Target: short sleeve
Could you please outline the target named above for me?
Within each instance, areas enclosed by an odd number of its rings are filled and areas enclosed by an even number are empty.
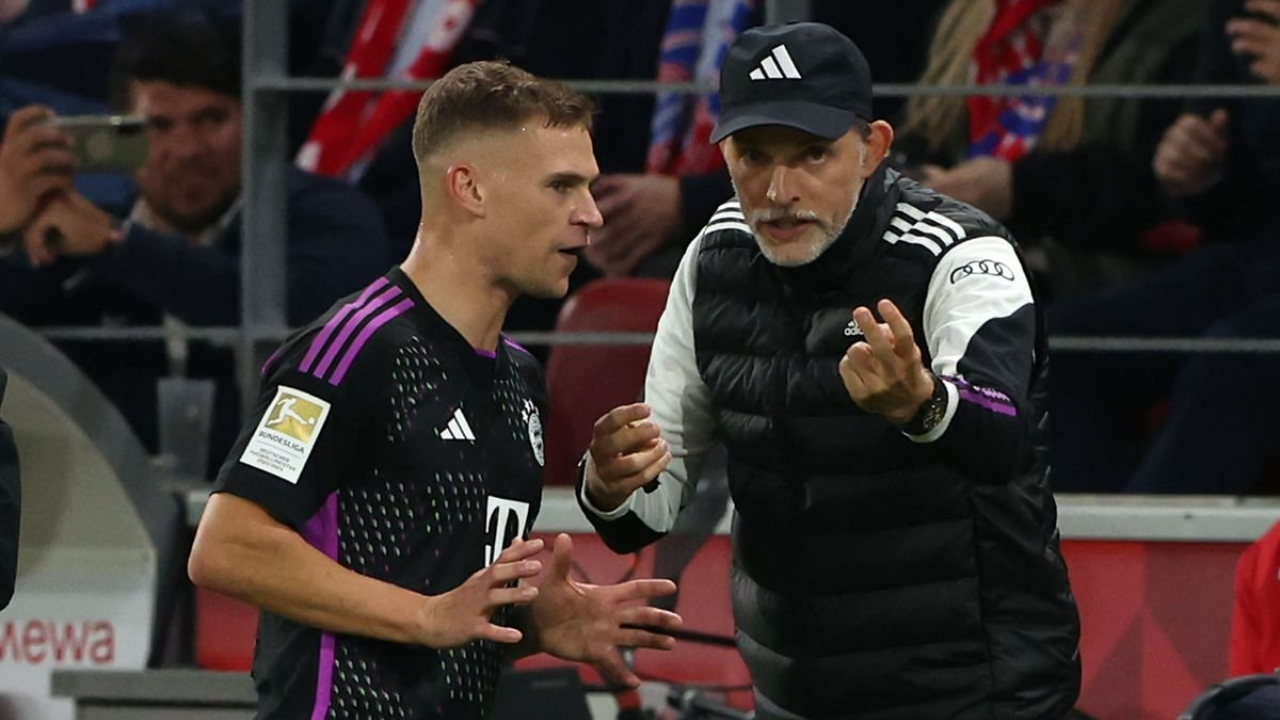
[[[262,382],[257,403],[221,469],[213,492],[226,492],[259,504],[277,520],[299,531],[331,494],[370,467],[372,454],[386,424],[386,372],[381,372],[384,353],[372,347],[365,351],[336,384],[322,373],[315,373],[314,358],[307,372],[306,343],[299,343],[300,350],[279,359]]]

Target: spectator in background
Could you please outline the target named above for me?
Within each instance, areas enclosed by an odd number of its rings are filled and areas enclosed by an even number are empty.
[[[1054,331],[1073,334],[1167,337],[1280,338],[1280,232],[1275,227],[1274,206],[1280,196],[1280,99],[1207,98],[1197,101],[1165,131],[1152,165],[1164,191],[1202,228],[1209,245],[1159,271],[1108,292],[1056,309]],[[1266,379],[1275,374],[1277,355],[1253,353],[1192,354],[1060,354],[1055,361],[1051,411],[1055,419],[1055,488],[1072,490],[1235,494],[1257,490],[1279,426],[1268,412],[1278,393]],[[1213,0],[1202,24],[1196,83],[1280,85],[1280,3],[1263,0]],[[1170,409],[1149,445],[1142,414],[1167,397]]]
[[[1229,651],[1229,668],[1231,677],[1260,673],[1271,673],[1280,670],[1280,523],[1277,523],[1257,541],[1247,548],[1238,561],[1235,578],[1233,611]]]
[[[1166,216],[1149,164],[1158,136],[1178,112],[1176,103],[1131,98],[978,96],[968,98],[934,95],[911,98],[892,162],[935,189],[976,206],[1005,224],[1023,243],[1035,247],[1038,240],[1054,239],[1050,260],[1031,258],[1041,272],[1047,271],[1046,295],[1050,300],[1113,278],[1117,259],[1137,254],[1139,236]],[[1195,36],[1205,0],[953,0],[941,17],[921,83],[930,84],[1066,85],[1183,82],[1190,76]]]
[[[133,26],[164,9],[185,16],[196,16],[230,32],[242,25],[243,0],[30,0],[19,0],[18,6],[28,5],[8,22],[0,18],[0,122],[15,109],[31,104],[47,105],[61,114],[93,114],[106,112],[110,104],[109,89],[113,54]],[[364,4],[364,0],[282,0],[288,5],[289,75],[310,76],[330,74],[334,63],[331,40],[355,22],[349,17],[351,6]],[[296,145],[326,97],[313,93],[291,93],[284,99],[289,109],[290,139]],[[128,192],[127,185],[114,175],[105,175],[91,179],[81,178],[76,182],[86,196],[116,207]],[[1,7],[13,0],[0,0]]]
[[[7,124],[0,145],[0,250],[8,252],[22,242],[24,232],[44,201],[52,195],[72,192],[76,159],[71,149],[71,139],[64,133],[51,125],[52,113],[44,107],[30,106],[15,112]]]
[[[242,127],[238,44],[208,25],[157,14],[120,46],[113,75],[113,94],[121,111],[145,116],[149,155],[137,174],[138,196],[130,208],[103,209],[63,185],[46,194],[37,214],[27,220],[23,237],[30,265],[10,256],[0,268],[0,309],[29,324],[232,325],[239,323],[241,229],[240,224]],[[287,204],[288,237],[266,242],[286,241],[286,319],[300,325],[324,311],[333,300],[362,286],[390,264],[388,242],[374,206],[342,183],[295,171],[289,174]],[[217,457],[228,448],[238,423],[233,363],[229,350],[197,342],[185,348],[149,343],[65,343],[64,348],[123,410],[144,442],[156,447],[155,380],[170,371],[219,380],[210,457]],[[0,164],[0,178],[16,171]]]
[[[584,254],[588,261],[607,276],[638,274],[671,277],[682,254],[683,244],[676,239],[679,233],[688,239],[698,225],[684,226],[684,216],[692,213],[694,222],[704,222],[716,206],[732,195],[722,157],[708,138],[719,114],[719,101],[715,94],[692,94],[676,90],[657,93],[653,105],[642,174],[615,174],[602,176],[593,188],[606,222]],[[660,42],[655,78],[661,82],[715,84],[724,55],[731,42],[747,27],[759,23],[750,0],[708,0],[672,3]]]
[[[30,0],[0,0],[0,25],[9,22],[22,14],[27,8]]]
[[[18,547],[21,513],[21,493],[18,455],[11,430],[4,420],[0,418],[0,611],[8,605],[14,593],[18,554]],[[0,368],[0,405],[3,401],[7,379],[5,371]]]

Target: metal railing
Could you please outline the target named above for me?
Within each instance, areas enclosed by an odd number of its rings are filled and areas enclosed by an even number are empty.
[[[254,406],[256,370],[274,348],[291,330],[286,321],[286,179],[291,161],[286,133],[288,95],[296,93],[328,92],[336,88],[421,91],[432,82],[391,78],[351,79],[288,76],[288,26],[287,3],[264,0],[245,0],[243,20],[244,111],[243,172],[243,240],[241,262],[241,321],[237,327],[186,327],[181,337],[235,346],[243,409]],[[1246,85],[1069,85],[1057,87],[895,84],[878,84],[874,90],[879,97],[942,95],[1120,97],[1138,99],[1242,98],[1280,98],[1280,86]],[[1056,336],[1049,338],[1052,350],[1063,352],[1280,353],[1280,339],[1178,338]],[[43,328],[37,332],[51,340],[138,341],[173,339],[173,328],[110,328],[94,326]],[[664,83],[640,80],[567,80],[568,85],[588,94],[651,94],[659,92],[708,93],[716,89],[704,83]],[[513,339],[531,345],[588,344],[643,345],[652,342],[652,333],[600,333],[514,332]],[[766,21],[772,23],[809,17],[808,0],[765,0]]]
[[[1235,84],[1227,85],[1159,84],[1154,85],[1104,84],[1045,86],[1013,85],[945,85],[885,83],[872,85],[875,97],[907,97],[922,96],[1061,97],[1155,99],[1239,98],[1256,99],[1280,98],[1280,86]],[[336,88],[373,91],[411,90],[424,92],[434,81],[397,78],[368,78],[282,77],[266,78],[257,86],[258,90],[283,93],[308,92],[327,92]],[[716,86],[699,82],[661,82],[653,80],[610,80],[569,79],[562,81],[577,91],[588,94],[654,94],[660,92],[676,92],[690,94],[704,94],[716,92]]]

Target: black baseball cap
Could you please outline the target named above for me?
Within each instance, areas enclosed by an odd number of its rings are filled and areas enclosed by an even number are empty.
[[[795,128],[823,138],[834,139],[846,134],[858,119],[870,121],[872,114],[872,79],[867,61],[855,44],[840,32],[825,24],[807,22],[749,29],[740,35],[729,49],[720,73],[720,117],[710,139],[715,144],[739,130],[762,125],[780,125]]]

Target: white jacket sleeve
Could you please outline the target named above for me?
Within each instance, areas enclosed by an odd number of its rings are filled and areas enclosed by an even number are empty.
[[[644,400],[652,409],[651,419],[659,426],[672,454],[672,461],[653,486],[633,493],[620,507],[608,512],[599,511],[586,499],[585,488],[579,487],[578,496],[587,516],[610,547],[625,552],[656,540],[671,529],[681,509],[690,502],[716,436],[716,422],[708,389],[698,372],[692,323],[692,305],[696,290],[696,266],[701,240],[700,235],[689,246],[675,274],[665,308],[656,332],[646,377]]]

